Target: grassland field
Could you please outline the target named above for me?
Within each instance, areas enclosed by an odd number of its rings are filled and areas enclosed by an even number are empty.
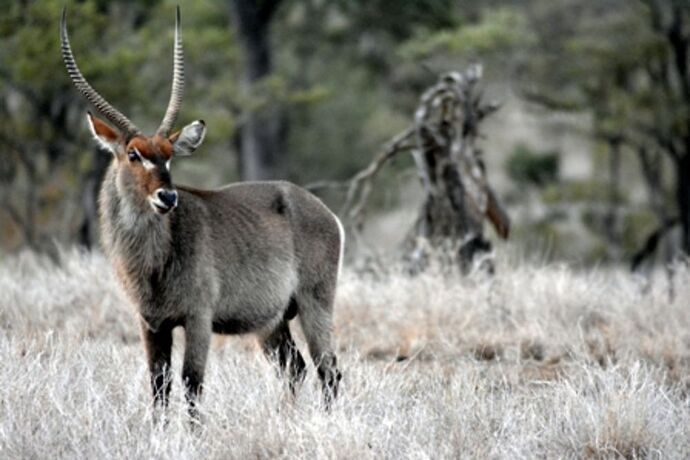
[[[175,378],[167,424],[155,423],[149,394],[148,377],[134,310],[125,300],[103,255],[64,249],[56,261],[27,252],[5,258],[0,265],[0,458],[168,459],[283,458],[389,459],[412,458],[690,458],[690,270],[681,270],[676,274],[675,295],[670,299],[665,278],[656,273],[649,285],[622,269],[578,269],[568,266],[500,260],[494,277],[480,272],[463,277],[432,270],[412,278],[397,269],[361,271],[346,267],[337,293],[335,323],[338,353],[344,375],[341,395],[329,414],[323,409],[315,370],[310,362],[308,376],[294,399],[251,337],[214,338],[201,408],[203,423],[195,432],[189,428],[179,376],[183,336],[176,330],[173,363]],[[302,337],[297,324],[291,324],[298,338]],[[299,348],[309,356],[302,340]]]

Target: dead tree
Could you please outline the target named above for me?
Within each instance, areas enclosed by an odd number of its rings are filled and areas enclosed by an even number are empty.
[[[499,108],[497,103],[483,103],[478,86],[482,71],[480,66],[474,66],[463,72],[450,72],[442,75],[437,83],[428,89],[422,96],[411,126],[393,138],[383,151],[363,170],[354,176],[347,185],[347,193],[341,215],[345,217],[355,235],[362,225],[364,209],[376,175],[387,162],[403,151],[411,151],[425,195],[424,201],[406,242],[406,258],[414,272],[425,268],[432,253],[437,253],[457,264],[465,272],[480,254],[491,253],[491,244],[483,234],[484,220],[489,219],[500,237],[506,239],[509,233],[510,220],[487,181],[482,152],[477,145],[480,124],[484,118]]]

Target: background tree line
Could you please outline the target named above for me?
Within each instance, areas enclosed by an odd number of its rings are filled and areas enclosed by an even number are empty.
[[[464,68],[477,61],[484,64],[487,95],[504,99],[503,116],[484,128],[488,171],[516,220],[515,242],[526,248],[537,248],[550,257],[576,257],[584,261],[626,260],[659,235],[669,259],[680,254],[670,242],[674,231],[683,253],[690,254],[690,4],[684,0],[571,0],[479,1],[423,0],[404,2],[389,0],[215,0],[204,2],[180,1],[187,68],[187,89],[180,124],[199,118],[207,120],[209,131],[205,146],[194,158],[174,162],[175,180],[208,187],[239,179],[286,178],[304,185],[319,180],[345,180],[364,167],[385,142],[408,124],[421,94],[444,71]],[[5,252],[28,246],[45,251],[55,242],[77,242],[89,246],[95,243],[96,195],[100,179],[110,159],[91,142],[84,121],[85,106],[71,86],[60,58],[57,25],[63,1],[13,1],[0,18],[0,244]],[[174,7],[178,2],[159,0],[132,2],[87,0],[68,3],[70,35],[82,69],[99,92],[144,128],[153,128],[162,115],[169,92]],[[403,156],[380,178],[373,204],[383,211],[400,206],[415,207],[415,177],[405,174],[413,160]],[[529,134],[511,132],[509,119],[536,119],[540,127]],[[549,144],[564,129],[580,141],[576,146]],[[324,191],[324,198],[332,204],[343,200],[339,191]],[[584,175],[573,175],[570,164],[588,164]]]

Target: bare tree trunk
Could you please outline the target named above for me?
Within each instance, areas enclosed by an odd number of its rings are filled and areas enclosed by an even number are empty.
[[[283,158],[287,126],[284,110],[279,104],[268,101],[248,113],[239,133],[239,161],[242,178],[246,180],[257,180],[277,178],[283,176],[284,163]],[[244,82],[245,90],[249,96],[255,89],[256,84],[271,74],[272,68],[270,41],[270,22],[281,0],[231,0],[240,40],[246,59]]]
[[[438,84],[425,93],[416,115],[418,146],[415,156],[426,194],[425,201],[416,223],[413,236],[415,248],[411,253],[412,269],[425,267],[426,245],[451,256],[463,271],[467,271],[480,255],[490,253],[492,248],[490,241],[484,236],[484,220],[488,218],[502,238],[507,238],[509,229],[509,218],[498,204],[494,193],[487,181],[481,150],[477,146],[479,126],[483,118],[498,108],[497,104],[484,104],[477,86],[482,73],[481,67],[475,66],[462,73],[450,73],[443,76]],[[487,259],[487,268],[493,272],[493,263]]]
[[[431,135],[423,129],[421,134],[423,146],[428,146],[421,156],[427,175],[427,193],[413,230],[413,244],[418,247],[412,253],[412,264],[424,266],[425,251],[423,246],[418,246],[417,239],[421,238],[433,248],[441,249],[455,259],[463,271],[467,271],[477,255],[491,251],[491,243],[483,237],[484,214],[468,193],[464,184],[459,165],[454,160],[451,151],[453,134],[450,123],[442,123],[436,135],[448,141],[441,145],[437,144]]]

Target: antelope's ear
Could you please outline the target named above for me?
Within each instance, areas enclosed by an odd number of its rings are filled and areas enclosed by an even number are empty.
[[[201,120],[197,120],[186,126],[180,131],[173,134],[168,138],[173,145],[174,155],[179,156],[189,156],[201,145],[204,139],[206,131],[205,121]]]
[[[87,118],[91,132],[101,147],[115,154],[117,150],[117,145],[120,137],[116,131],[104,122],[93,116],[89,111],[87,114]]]

